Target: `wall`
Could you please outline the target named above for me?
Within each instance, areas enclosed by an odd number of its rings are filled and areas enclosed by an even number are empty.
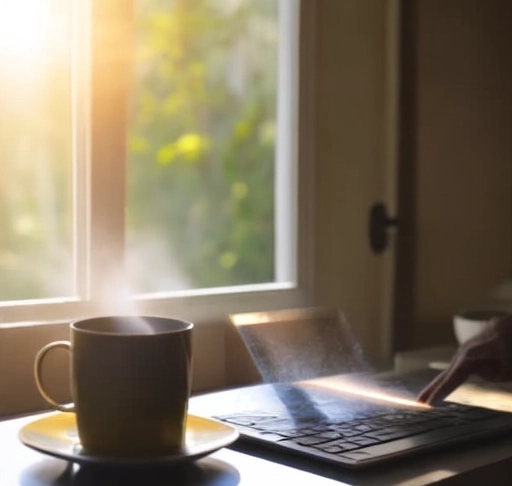
[[[392,257],[391,251],[379,256],[372,253],[368,240],[368,215],[373,202],[390,200],[387,172],[390,162],[388,148],[393,136],[387,130],[392,123],[393,97],[389,90],[394,66],[392,62],[393,48],[388,37],[393,28],[393,12],[394,2],[377,0],[317,0],[316,71],[316,129],[315,133],[316,219],[315,232],[316,240],[315,257],[316,293],[314,302],[342,307],[367,352],[372,356],[385,355],[387,351],[387,334],[385,313],[387,264]]]
[[[404,58],[404,117],[414,126],[413,131],[404,126],[402,147],[409,158],[402,161],[402,185],[407,184],[414,188],[413,194],[403,193],[401,210],[407,215],[406,203],[414,208],[414,221],[408,221],[415,233],[411,241],[414,255],[407,270],[402,260],[400,290],[396,306],[409,306],[409,323],[403,317],[397,328],[406,338],[398,338],[399,348],[453,341],[451,317],[455,311],[478,305],[501,279],[512,276],[512,57],[509,50],[512,45],[512,3],[507,0],[414,0],[405,8],[404,27],[407,54]]]

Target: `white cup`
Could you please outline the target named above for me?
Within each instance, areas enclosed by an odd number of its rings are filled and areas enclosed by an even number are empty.
[[[463,343],[474,337],[485,329],[491,320],[503,316],[508,315],[508,313],[504,311],[496,309],[476,309],[462,312],[454,315],[453,320],[454,333],[459,344]]]

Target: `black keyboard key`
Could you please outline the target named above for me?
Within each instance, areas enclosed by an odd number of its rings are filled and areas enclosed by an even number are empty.
[[[363,447],[383,442],[379,439],[366,436],[362,436],[364,437],[357,437],[352,439],[351,441],[355,444],[357,444]]]
[[[316,436],[305,436],[307,437],[303,437],[295,439],[294,442],[300,445],[307,446],[312,446],[324,443],[328,441],[329,439],[324,438]]]
[[[404,429],[398,428],[388,428],[383,430],[369,432],[366,436],[370,438],[377,439],[383,442],[397,439],[405,437],[409,435]]]
[[[327,443],[316,445],[315,448],[325,452],[334,453],[346,452],[361,448],[361,445],[354,442],[342,440],[332,441]]]
[[[325,438],[326,440],[330,440],[339,439],[343,437],[339,432],[332,430],[328,430],[330,431],[321,432],[316,435],[321,438]]]
[[[344,451],[343,447],[342,447],[335,445],[325,445],[322,447],[316,447],[323,452],[331,454],[338,454]]]

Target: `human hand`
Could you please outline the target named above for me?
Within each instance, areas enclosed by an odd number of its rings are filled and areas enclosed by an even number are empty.
[[[512,314],[504,317],[493,319],[483,331],[460,346],[447,369],[443,371],[419,393],[417,400],[421,402],[432,404],[441,401],[460,385],[471,375],[478,375],[489,381],[498,382],[512,380]]]

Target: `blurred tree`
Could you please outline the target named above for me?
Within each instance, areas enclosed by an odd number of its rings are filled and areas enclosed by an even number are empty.
[[[277,0],[173,0],[140,0],[137,4],[136,87],[132,98],[129,143],[129,241],[134,255],[150,238],[156,238],[164,249],[160,269],[165,272],[164,259],[177,259],[179,270],[187,277],[173,284],[179,287],[206,287],[236,285],[273,281],[274,215],[274,159],[276,131],[277,23]],[[157,287],[143,278],[135,287],[145,291],[170,289]],[[169,283],[164,277],[157,280],[167,287]]]

